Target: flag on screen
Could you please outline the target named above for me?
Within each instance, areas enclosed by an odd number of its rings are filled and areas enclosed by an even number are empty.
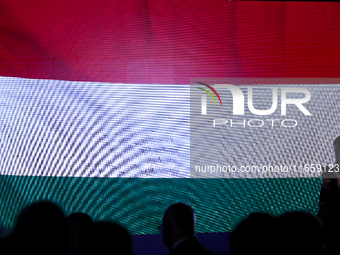
[[[17,212],[30,202],[48,198],[61,203],[67,212],[84,211],[96,219],[113,219],[127,225],[133,234],[155,234],[164,210],[169,204],[181,201],[191,204],[200,216],[197,232],[215,232],[230,231],[233,225],[251,211],[264,211],[275,214],[294,209],[303,209],[316,213],[320,180],[316,178],[232,178],[200,179],[190,178],[190,79],[195,78],[261,77],[266,78],[323,78],[339,76],[340,49],[338,29],[340,23],[338,3],[198,1],[175,2],[162,0],[145,3],[137,0],[110,3],[98,1],[84,5],[78,1],[35,1],[31,3],[22,0],[0,2],[0,122],[0,204],[5,205],[0,222],[7,227],[12,226]],[[332,142],[329,137],[337,136],[340,129],[332,124],[326,132],[323,125],[315,126],[316,137],[323,139],[323,147],[310,147],[308,152],[328,153]],[[233,138],[241,140],[236,131]],[[232,152],[238,156],[246,151]],[[246,152],[253,153],[251,145]],[[301,153],[293,150],[292,155]],[[281,157],[279,153],[272,157]]]

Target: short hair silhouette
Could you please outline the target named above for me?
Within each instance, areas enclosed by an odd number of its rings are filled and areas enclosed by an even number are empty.
[[[82,251],[84,255],[109,255],[113,254],[118,255],[132,255],[132,239],[129,233],[125,228],[118,224],[113,222],[105,221],[97,222],[93,224],[85,230],[84,237],[82,241]]]
[[[340,146],[340,136],[339,136],[334,140],[333,145],[333,146],[337,145]]]
[[[75,212],[66,217],[66,222],[68,226],[68,228],[75,228],[77,231],[79,226],[83,227],[84,226],[88,226],[92,224],[93,222],[92,218],[87,214],[85,213],[79,212]]]
[[[272,241],[274,228],[273,227],[274,218],[268,214],[262,213],[252,213],[245,219],[240,223],[237,226],[233,231],[230,236],[230,242],[231,250],[233,255],[264,254],[268,255],[272,253],[273,243]]]
[[[43,201],[32,204],[25,208],[19,215],[12,236],[11,234],[12,240],[16,243],[16,247],[14,247],[15,253],[38,254],[53,254],[57,255],[62,254],[67,254],[67,229],[65,219],[65,215],[58,205],[50,202]]]
[[[195,224],[196,219],[195,218],[195,212],[192,207],[188,204],[184,203],[176,203],[171,205],[170,205],[165,212],[163,219],[165,221],[170,221],[172,225],[176,225],[182,232],[188,235],[193,235],[196,233]]]
[[[276,241],[276,253],[280,254],[305,255],[303,254],[314,255],[312,254],[318,255],[323,245],[323,227],[321,221],[314,216],[308,212],[296,211],[298,212],[288,212],[284,214],[277,218],[277,222],[276,226],[277,228]]]
[[[160,232],[163,234],[163,241],[164,245],[168,247],[171,252],[170,254],[188,254],[213,255],[213,253],[208,249],[201,244],[195,235],[196,233],[195,225],[196,223],[196,218],[194,209],[188,204],[184,203],[176,203],[169,206],[165,212],[163,216],[163,231]]]

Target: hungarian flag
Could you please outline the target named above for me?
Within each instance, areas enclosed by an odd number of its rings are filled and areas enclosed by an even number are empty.
[[[212,83],[204,82],[205,79],[276,78],[336,78],[340,76],[339,3],[303,2],[245,2],[216,0],[174,1],[167,0],[145,1],[134,0],[118,1],[43,1],[5,0],[0,3],[0,180],[1,225],[12,227],[17,213],[28,204],[40,200],[52,200],[62,205],[68,213],[79,211],[87,213],[97,220],[116,220],[129,227],[132,234],[155,234],[165,209],[174,202],[186,202],[193,206],[197,214],[197,230],[202,233],[231,231],[234,224],[251,212],[259,211],[277,214],[290,210],[305,210],[315,213],[318,207],[318,198],[321,182],[315,174],[264,176],[255,172],[246,176],[234,175],[201,178],[192,175],[191,160],[205,157],[222,161],[227,158],[244,166],[260,165],[262,161],[280,164],[323,165],[332,161],[332,142],[340,133],[336,111],[339,89],[335,84],[311,91],[311,101],[294,108],[298,117],[286,116],[283,120],[278,105],[279,127],[285,130],[282,136],[269,126],[265,130],[253,129],[268,117],[239,118],[236,123],[247,123],[247,127],[240,126],[234,129],[226,124],[226,118],[211,132],[201,126],[200,122],[190,122],[194,112],[201,116],[201,108],[192,109],[194,93],[207,100],[208,117],[213,107],[231,107],[231,101]],[[282,86],[277,83],[268,92],[269,106],[262,111],[270,108],[276,87],[282,92]],[[314,116],[329,116],[324,119],[306,119],[302,106]],[[285,129],[284,119],[293,119],[298,122],[296,127]],[[204,140],[192,140],[194,132],[201,134]],[[324,99],[316,105],[312,100],[322,94]],[[249,91],[247,85],[242,92]]]

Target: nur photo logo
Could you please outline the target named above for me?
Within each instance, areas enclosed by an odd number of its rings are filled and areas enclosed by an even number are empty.
[[[239,116],[245,115],[245,94],[247,97],[247,106],[250,113],[254,115],[263,116],[268,116],[273,114],[277,110],[279,98],[280,100],[281,109],[280,116],[287,116],[287,106],[292,105],[298,109],[305,116],[310,116],[312,115],[304,104],[308,103],[311,99],[311,93],[307,88],[297,87],[277,87],[265,86],[265,89],[271,91],[271,96],[267,94],[258,94],[253,93],[260,87],[247,85],[247,93],[244,93],[239,86],[228,84],[216,84],[212,86],[202,82],[196,82],[208,88],[196,87],[206,93],[201,95],[201,115],[208,115],[207,104],[207,93],[217,107],[217,103],[213,94],[207,89],[209,89],[215,94],[220,102],[221,107],[223,106],[220,94],[226,91],[232,96],[232,116],[236,115]],[[241,122],[236,122],[231,119],[222,118],[213,120],[213,126],[230,124],[230,127],[237,126],[261,127],[266,123],[271,122],[271,126],[274,127],[274,123],[281,122],[281,126],[286,127],[293,127],[297,126],[297,121],[293,119],[287,119],[283,120],[277,119],[264,119],[266,120],[256,119],[244,120]],[[254,105],[254,101],[267,101],[271,102],[271,106],[266,109],[257,109]],[[214,107],[208,110],[210,111],[214,111]],[[280,91],[280,98],[279,96],[278,91]],[[221,93],[219,94],[216,90],[217,90]]]

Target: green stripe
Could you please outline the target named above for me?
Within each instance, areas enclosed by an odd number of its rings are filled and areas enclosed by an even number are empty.
[[[217,104],[213,96],[208,90],[198,87],[197,88],[202,90],[209,94],[215,103],[216,106]]]
[[[6,227],[13,227],[15,217],[22,208],[29,203],[40,200],[53,200],[63,205],[66,213],[81,211],[89,214],[96,220],[113,220],[118,221],[129,227],[131,234],[157,234],[157,227],[161,222],[162,215],[167,207],[172,203],[180,201],[190,203],[197,212],[197,232],[218,232],[231,231],[233,226],[241,219],[251,212],[260,211],[276,215],[289,210],[306,210],[316,214],[318,205],[318,197],[321,183],[320,179],[189,179],[167,179],[109,178],[51,177],[0,176],[1,223]]]

